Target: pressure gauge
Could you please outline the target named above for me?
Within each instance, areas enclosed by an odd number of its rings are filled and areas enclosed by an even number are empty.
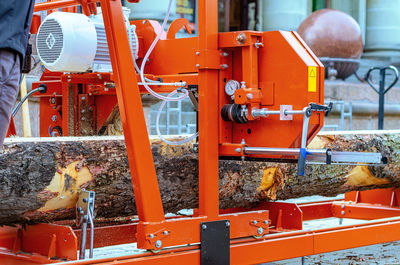
[[[240,83],[238,81],[234,80],[230,80],[226,83],[225,87],[225,91],[228,96],[233,96],[236,90],[240,88]]]

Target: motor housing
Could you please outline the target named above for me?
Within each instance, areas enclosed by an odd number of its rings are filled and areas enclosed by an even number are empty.
[[[93,15],[89,17],[82,14],[63,12],[54,12],[47,16],[39,28],[36,40],[36,46],[39,57],[45,67],[51,71],[58,72],[86,72],[90,71],[97,72],[111,72],[112,70],[106,35],[101,10],[100,8],[98,15]],[[129,9],[125,9],[125,18],[128,36],[130,43],[132,54],[137,59],[139,45],[138,38],[135,31],[137,27],[130,25],[128,20],[129,14]]]

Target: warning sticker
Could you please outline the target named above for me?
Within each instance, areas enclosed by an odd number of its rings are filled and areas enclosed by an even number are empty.
[[[309,67],[308,68],[308,92],[316,92],[317,90],[317,67],[313,67],[311,66]]]

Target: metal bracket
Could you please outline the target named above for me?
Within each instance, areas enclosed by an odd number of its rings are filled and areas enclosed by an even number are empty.
[[[158,231],[150,234],[148,234],[146,235],[146,239],[153,245],[157,248],[155,249],[161,249],[163,245],[162,240],[170,234],[172,232],[165,229],[162,229]]]
[[[220,221],[204,222],[200,224],[201,248],[201,265],[230,265],[230,224],[229,220],[222,220]]]
[[[77,225],[81,227],[80,246],[80,250],[79,259],[85,259],[85,255],[87,238],[87,228],[88,222],[90,225],[90,249],[89,258],[93,258],[93,251],[94,229],[94,210],[95,196],[95,192],[91,191],[82,190],[79,194],[79,198],[76,207]]]
[[[255,238],[260,238],[266,234],[268,233],[269,229],[270,220],[252,220],[251,222],[250,220],[250,225],[257,227],[257,235],[254,235]]]

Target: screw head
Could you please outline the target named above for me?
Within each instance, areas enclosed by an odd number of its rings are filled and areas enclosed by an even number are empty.
[[[202,229],[205,230],[207,229],[207,226],[204,224],[202,224]]]
[[[55,115],[52,116],[52,120],[53,122],[57,121],[57,116]]]
[[[157,240],[155,245],[156,245],[157,248],[160,248],[162,245],[162,241],[161,240]]]
[[[56,99],[54,98],[56,97],[52,97],[51,100],[51,104],[55,104]]]
[[[341,208],[344,209],[346,207],[343,205],[341,205]]]
[[[254,96],[250,93],[249,93],[246,95],[249,100],[251,100],[253,97]]]
[[[196,68],[199,68],[200,66],[200,64],[196,64]]]
[[[344,215],[346,213],[343,211],[341,211],[341,214]]]
[[[155,237],[153,236],[155,235],[151,234],[149,236],[151,239]]]
[[[227,57],[229,54],[227,52],[223,52],[222,55],[223,57]]]
[[[254,219],[253,224],[255,224],[256,226],[257,222],[256,219],[255,221]]]
[[[199,56],[200,54],[200,52],[196,52],[196,55]]]
[[[168,235],[168,231],[164,231],[164,235]]]
[[[226,227],[230,227],[230,222],[228,221],[226,221],[225,225],[226,223]]]
[[[82,95],[81,100],[85,100],[87,99],[83,96]]]
[[[264,222],[267,226],[269,224],[268,220],[265,220]]]
[[[221,67],[223,69],[227,69],[229,66],[226,64],[222,64]]]
[[[263,228],[259,227],[257,230],[258,234],[261,235],[262,235],[263,231]]]

